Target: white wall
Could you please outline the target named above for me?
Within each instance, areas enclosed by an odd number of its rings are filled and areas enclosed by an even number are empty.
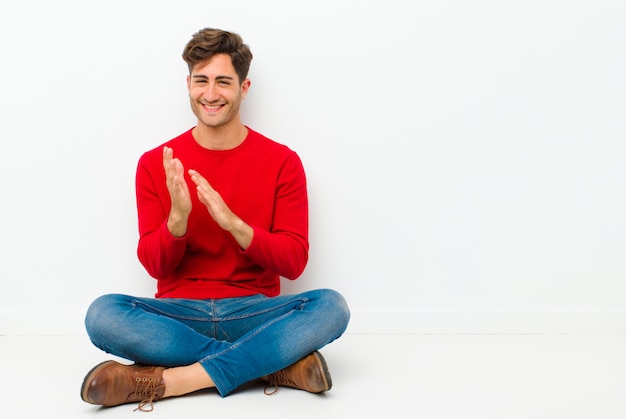
[[[244,104],[244,123],[299,152],[308,173],[311,207],[311,258],[305,274],[295,283],[284,284],[287,292],[328,286],[344,292],[354,312],[350,332],[479,333],[554,332],[626,332],[626,203],[624,183],[626,176],[626,2],[573,0],[489,1],[322,0],[307,2],[241,0],[224,2],[147,0],[94,2],[74,0],[11,2],[0,5],[0,75],[1,137],[0,334],[81,333],[84,312],[91,300],[102,293],[120,292],[151,296],[155,287],[134,256],[137,237],[134,191],[134,168],[139,155],[195,124],[188,106],[182,48],[194,31],[209,25],[239,32],[253,49],[252,89]]]

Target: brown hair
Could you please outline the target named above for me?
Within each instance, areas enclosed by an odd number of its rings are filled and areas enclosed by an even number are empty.
[[[217,29],[210,28],[206,28],[195,33],[185,47],[182,56],[183,60],[187,63],[190,73],[195,65],[204,62],[217,54],[224,53],[230,56],[234,68],[239,78],[240,85],[246,79],[252,58],[252,54],[249,48],[238,34]]]

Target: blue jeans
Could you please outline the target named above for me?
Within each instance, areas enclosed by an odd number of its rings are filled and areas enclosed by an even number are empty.
[[[277,371],[290,365],[341,336],[348,324],[350,313],[344,298],[334,290],[320,289],[299,294],[274,297],[259,295],[246,297],[202,300],[141,298],[116,294],[105,295],[96,299],[87,310],[85,323],[88,334],[94,345],[109,353],[142,364],[170,367],[190,365],[199,361],[212,378],[221,396],[225,396],[244,383]]]

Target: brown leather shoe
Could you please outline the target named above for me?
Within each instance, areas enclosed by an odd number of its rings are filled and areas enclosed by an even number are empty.
[[[152,402],[162,398],[165,388],[162,378],[164,367],[137,365],[124,365],[114,361],[107,361],[97,365],[86,375],[81,388],[81,396],[84,402],[108,407],[128,403],[139,402],[137,410],[152,411]]]
[[[315,351],[288,367],[267,376],[262,377],[261,379],[268,382],[268,386],[264,390],[267,395],[275,394],[278,390],[278,386],[285,386],[299,389],[314,393],[319,393],[330,390],[332,386],[332,380],[325,360],[319,351]]]

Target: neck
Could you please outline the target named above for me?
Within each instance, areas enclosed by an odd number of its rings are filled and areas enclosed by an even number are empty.
[[[248,133],[247,129],[241,122],[234,124],[228,124],[217,127],[212,127],[199,123],[192,131],[194,138],[198,144],[205,148],[212,150],[227,150],[232,149],[240,145],[245,139]]]

